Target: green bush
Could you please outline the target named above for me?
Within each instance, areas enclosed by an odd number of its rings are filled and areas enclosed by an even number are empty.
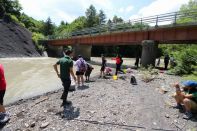
[[[177,66],[173,68],[170,72],[174,73],[175,75],[179,75],[190,74],[194,73],[195,70],[197,70],[197,46],[195,45],[191,46],[189,46],[183,50],[182,51],[178,51],[174,53],[176,61],[177,61]]]
[[[43,52],[45,50],[44,46],[39,44],[38,40],[41,40],[45,39],[44,35],[40,33],[35,33],[35,31],[32,35],[32,39],[36,46],[39,51]]]

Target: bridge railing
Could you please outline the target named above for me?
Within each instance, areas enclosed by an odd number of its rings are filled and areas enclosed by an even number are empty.
[[[160,26],[167,26],[171,25],[175,26],[182,23],[181,20],[185,23],[197,23],[197,10],[187,10],[189,11],[181,12],[176,12],[168,13],[152,16],[136,19],[130,20],[126,22],[116,23],[111,23],[100,25],[94,26],[96,27],[85,28],[81,30],[75,31],[72,32],[61,36],[50,36],[49,39],[58,39],[74,37],[78,36],[91,35],[106,34],[104,33],[118,32],[123,31],[121,32],[131,31],[142,30],[146,30],[150,28],[157,28]]]

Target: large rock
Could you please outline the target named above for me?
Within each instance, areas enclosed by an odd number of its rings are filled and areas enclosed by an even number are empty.
[[[34,44],[32,41],[32,39],[31,32],[30,32],[25,28],[13,22],[10,22],[8,23],[2,20],[0,20],[0,58],[9,57],[37,57],[41,55],[38,53]]]

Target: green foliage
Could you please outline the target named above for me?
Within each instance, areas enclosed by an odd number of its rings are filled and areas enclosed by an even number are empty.
[[[18,18],[20,16],[20,12],[22,9],[22,8],[18,0],[0,0],[0,4],[2,9],[4,9],[4,11],[2,12],[9,13],[16,16]]]
[[[197,22],[197,10],[196,12],[197,8],[197,1],[195,0],[190,0],[188,4],[186,4],[182,5],[179,12],[181,13],[185,13],[184,14],[183,16],[178,18],[177,23],[186,23],[193,22]],[[195,16],[191,17],[184,17],[189,14],[187,12],[189,11],[194,11],[193,14]]]
[[[99,24],[102,24],[100,25],[105,24],[106,20],[106,15],[105,15],[103,10],[100,10],[98,16],[99,20]]]
[[[170,72],[175,73],[173,74],[179,75],[190,74],[197,70],[197,45],[192,45],[180,51],[175,52],[174,55],[177,62],[177,66],[173,68]]]
[[[39,44],[38,40],[42,40],[45,39],[44,35],[40,33],[33,33],[32,35],[32,39],[36,46],[39,51],[43,52],[45,50],[44,46]]]
[[[112,22],[115,23],[122,23],[123,21],[124,20],[120,17],[117,17],[116,14],[113,18]]]
[[[85,14],[86,14],[87,23],[86,21],[86,27],[92,27],[98,25],[97,21],[98,22],[97,12],[96,14],[96,9],[93,5],[89,5],[91,6],[86,10]]]
[[[43,34],[46,36],[53,35],[54,34],[55,26],[52,22],[50,18],[51,17],[49,17],[44,24],[43,30]]]

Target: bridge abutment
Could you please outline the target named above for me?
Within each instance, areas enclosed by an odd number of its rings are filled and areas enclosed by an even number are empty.
[[[47,48],[47,53],[49,57],[63,57],[63,46],[57,46],[49,45],[48,43]]]
[[[91,51],[92,45],[83,45],[77,44],[72,46],[74,53],[73,51],[75,60],[78,56],[78,55],[82,55],[82,57],[86,60],[90,60],[91,56]]]
[[[142,50],[141,63],[143,67],[146,67],[150,65],[155,66],[155,63],[156,55],[158,47],[158,43],[154,42],[156,41],[150,40],[145,40],[143,41],[142,42]]]

